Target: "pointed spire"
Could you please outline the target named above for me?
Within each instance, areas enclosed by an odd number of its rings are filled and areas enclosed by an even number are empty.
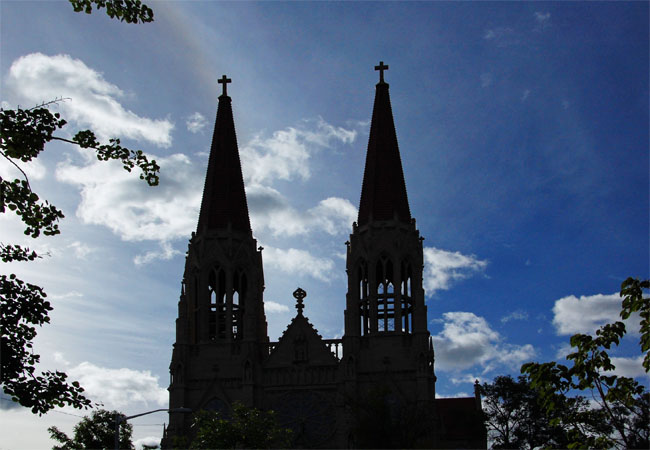
[[[231,99],[227,94],[226,86],[232,81],[224,75],[218,82],[223,85],[223,92],[219,99],[217,114],[204,188],[198,224],[197,234],[210,230],[231,228],[235,230],[251,233],[251,229],[235,130],[231,103]]]
[[[375,66],[375,70],[380,71],[380,80],[376,87],[376,91],[362,189],[359,210],[358,223],[359,227],[375,220],[389,220],[396,218],[403,222],[410,222],[411,218],[399,151],[389,96],[389,84],[384,81],[384,71],[389,68],[381,61],[379,66]]]

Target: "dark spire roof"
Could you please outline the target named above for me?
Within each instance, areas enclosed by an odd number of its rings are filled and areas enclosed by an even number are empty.
[[[230,97],[225,94],[226,83],[230,81],[224,77],[218,81],[224,85],[224,94],[219,97],[217,114],[204,188],[197,230],[197,234],[208,230],[221,229],[227,229],[230,222],[233,230],[251,233],[251,228],[237,143]]]
[[[408,223],[411,219],[399,150],[397,141],[389,95],[389,85],[383,81],[383,71],[389,67],[382,64],[374,68],[380,71],[380,81],[376,86],[376,91],[362,188],[358,220],[359,226],[378,220],[390,220],[397,216],[398,220]]]

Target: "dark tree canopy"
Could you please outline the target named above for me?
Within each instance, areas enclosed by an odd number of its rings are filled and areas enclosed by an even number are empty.
[[[117,411],[108,411],[103,409],[93,410],[90,416],[85,416],[74,428],[73,433],[73,437],[71,438],[54,426],[47,429],[51,438],[63,445],[55,445],[52,450],[96,449],[110,449],[114,448],[115,440],[115,420],[117,415],[123,415]],[[120,424],[120,449],[133,449],[132,438],[132,425],[123,420]]]
[[[76,12],[84,12],[88,14],[92,13],[94,4],[97,10],[106,9],[106,13],[109,17],[118,19],[121,21],[129,23],[143,23],[152,22],[154,14],[151,8],[141,2],[141,0],[69,0]]]
[[[189,448],[203,449],[210,448],[254,448],[258,449],[287,448],[291,446],[292,430],[280,427],[273,411],[263,411],[245,406],[240,403],[234,403],[231,417],[225,417],[222,413],[210,411],[200,411],[195,415],[193,425],[195,436]]]

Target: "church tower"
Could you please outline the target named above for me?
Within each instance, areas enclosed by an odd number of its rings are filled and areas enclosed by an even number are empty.
[[[372,390],[382,385],[390,397],[389,402],[406,407],[418,405],[424,408],[431,408],[435,395],[435,377],[433,367],[433,346],[427,326],[427,310],[422,282],[423,260],[422,239],[410,212],[389,96],[389,85],[384,80],[384,72],[389,67],[382,62],[374,68],[381,73],[376,89],[358,217],[347,245],[347,265],[348,286],[345,315],[345,333],[343,339],[343,352],[344,376],[347,395],[355,401],[364,401],[358,396],[371,395]]]
[[[263,304],[264,283],[261,251],[252,235],[232,111],[231,99],[227,94],[227,85],[231,80],[224,75],[218,82],[223,85],[223,93],[219,98],[215,125],[197,228],[189,242],[176,323],[176,336],[170,368],[170,409],[183,407],[198,411],[202,409],[228,411],[235,400],[253,406],[261,405],[261,362],[268,353],[267,325]],[[190,414],[172,413],[163,444],[165,448],[174,445],[173,436],[189,436]]]

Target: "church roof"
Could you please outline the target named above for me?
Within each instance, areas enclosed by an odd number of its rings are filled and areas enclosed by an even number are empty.
[[[376,86],[376,93],[373,110],[359,210],[358,221],[359,226],[378,220],[390,220],[397,216],[398,220],[408,223],[411,218],[403,172],[393,118],[389,94],[389,85],[383,81],[383,71],[389,67],[382,64],[374,68],[380,71],[380,81]]]
[[[233,230],[251,233],[251,229],[234,124],[231,101],[224,88],[224,94],[219,97],[218,108],[209,159],[197,229],[197,234],[208,230],[227,229],[230,223]]]

